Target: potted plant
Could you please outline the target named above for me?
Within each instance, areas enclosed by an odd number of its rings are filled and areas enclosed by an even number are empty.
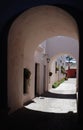
[[[49,72],[49,76],[52,76],[53,73],[51,72]]]
[[[56,66],[56,71],[59,71],[59,67]]]
[[[24,69],[24,88],[23,89],[24,93],[27,93],[27,86],[30,86],[30,81],[31,71],[29,69],[25,68]]]
[[[24,69],[24,77],[27,79],[29,79],[31,75],[31,73],[29,69],[25,68]]]

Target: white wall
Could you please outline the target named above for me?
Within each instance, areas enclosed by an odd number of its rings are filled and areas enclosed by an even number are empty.
[[[46,86],[42,86],[44,85],[43,82],[44,69],[44,65],[46,65],[47,66],[46,57],[44,54],[45,54],[45,48],[42,48],[38,46],[35,52],[34,60],[36,64],[37,62],[40,66],[40,69],[39,76],[37,80],[39,81],[38,92],[38,94],[42,94],[44,89],[43,87],[45,87],[46,89],[47,83],[46,81]],[[46,78],[47,76],[47,67],[46,68]],[[40,44],[43,44],[45,43],[45,41],[42,43]]]
[[[49,85],[48,89],[52,88],[52,86],[54,83],[55,82],[60,80],[66,76],[61,73],[61,69],[59,65],[59,71],[58,70],[55,74],[56,65],[55,62],[58,62],[58,59],[56,58],[58,58],[56,54],[54,59],[51,59],[50,63],[49,64],[49,71],[51,71],[53,73],[52,76],[49,77]],[[62,64],[58,64],[60,65]],[[57,64],[57,66],[58,66],[58,65]]]

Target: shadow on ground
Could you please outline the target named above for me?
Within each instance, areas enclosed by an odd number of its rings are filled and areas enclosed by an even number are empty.
[[[25,130],[74,130],[72,129],[80,130],[78,129],[82,130],[80,128],[78,117],[78,114],[76,113],[71,112],[71,111],[67,113],[52,113],[36,111],[28,109],[27,109],[23,107],[24,108],[19,109],[13,113],[7,116],[5,116],[5,120],[3,116],[2,121],[1,125],[2,124],[1,126],[3,128],[0,130],[20,130],[18,129]],[[41,95],[41,97],[45,96],[45,97],[62,98],[68,98],[72,99],[76,98],[76,95],[70,95],[56,94],[50,93],[48,92],[43,95]],[[33,101],[31,101],[26,104],[34,103],[33,102]]]
[[[20,129],[25,130],[23,129],[36,130],[67,130],[78,129],[80,128],[78,122],[78,117],[77,113],[74,113],[70,112],[66,114],[60,113],[61,114],[55,113],[50,113],[35,111],[24,108],[20,109],[15,112],[8,117],[7,124],[8,130],[15,130]]]

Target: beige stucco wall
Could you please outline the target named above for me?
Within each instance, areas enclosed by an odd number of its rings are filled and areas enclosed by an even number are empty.
[[[48,89],[51,89],[53,84],[54,84],[55,81],[58,81],[58,73],[59,72],[55,73],[55,60],[51,60],[53,61],[50,61],[49,68],[49,72],[52,72],[52,76],[49,76],[49,80]]]
[[[52,76],[49,76],[49,84],[48,84],[48,89],[51,89],[52,88],[52,86],[54,84],[54,82],[58,81],[66,76],[61,73],[60,66],[59,66],[59,71],[58,71],[55,73],[55,68],[56,68],[55,62],[57,61],[57,59],[58,58],[57,55],[55,55],[57,57],[51,58],[51,60],[49,64],[49,71],[51,71],[52,72]],[[60,65],[60,64],[59,65]]]
[[[44,78],[43,79],[44,75],[44,65],[47,66],[46,58],[46,56],[44,56],[45,50],[44,52],[44,48],[38,47],[37,48],[35,52],[34,59],[35,63],[38,63],[39,65],[39,73],[38,71],[39,74],[38,79],[37,79],[39,83],[38,86],[38,94],[42,94],[44,89],[45,86],[46,88],[47,85],[47,81],[44,87],[44,81],[43,82]],[[46,72],[45,76],[47,77],[47,67],[46,68]]]
[[[61,35],[69,36],[74,38],[77,39],[78,39],[78,31],[77,26],[73,18],[67,13],[63,10],[60,9],[56,7],[48,6],[38,6],[40,7],[35,7],[28,10],[21,14],[14,22],[11,27],[9,32],[8,43],[8,103],[11,110],[12,111],[22,106],[24,101],[32,99],[34,96],[34,78],[35,74],[34,65],[34,54],[37,47],[40,43],[50,37]],[[29,93],[28,95],[23,95],[23,69],[24,67],[28,67],[32,73],[30,86]]]

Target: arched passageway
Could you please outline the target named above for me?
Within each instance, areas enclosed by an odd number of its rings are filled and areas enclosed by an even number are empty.
[[[63,10],[57,7],[51,6],[39,6],[30,9],[21,14],[14,22],[11,27],[9,32],[8,43],[8,104],[11,109],[9,110],[13,111],[18,108],[23,106],[23,103],[33,98],[34,96],[34,85],[35,67],[34,54],[36,49],[39,44],[45,40],[54,36],[66,36],[71,37],[77,40],[79,40],[78,37],[78,28],[76,23],[73,17]],[[28,92],[29,93],[23,94],[23,72],[24,68],[28,68],[29,69],[31,73],[30,86]],[[79,43],[78,46],[79,48]]]

